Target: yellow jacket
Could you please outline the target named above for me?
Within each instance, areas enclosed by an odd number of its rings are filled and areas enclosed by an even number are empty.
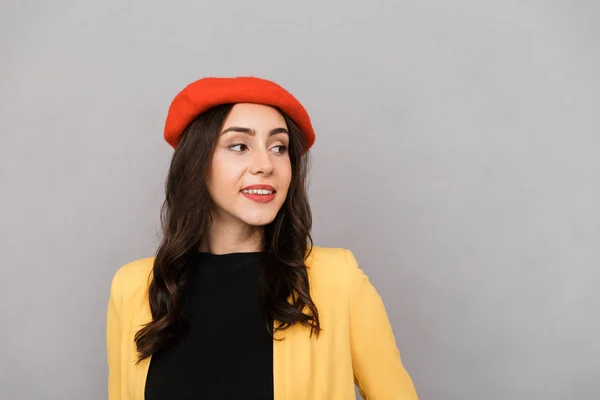
[[[273,341],[274,400],[340,400],[355,399],[354,382],[358,385],[363,398],[370,400],[416,400],[417,396],[411,379],[403,366],[385,308],[376,290],[359,267],[351,252],[344,249],[314,247],[307,261],[311,296],[318,309],[322,330],[319,336],[309,337],[309,329],[298,324],[276,334],[285,340]],[[151,320],[147,291],[154,259],[144,258],[122,266],[113,277],[107,313],[106,337],[109,373],[108,386],[108,400],[143,400],[146,378],[150,362],[149,357],[135,366],[137,355],[133,336],[141,326]]]

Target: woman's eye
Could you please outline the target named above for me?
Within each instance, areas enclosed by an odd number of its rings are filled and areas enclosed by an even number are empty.
[[[229,147],[232,151],[239,152],[241,152],[248,148],[247,147],[245,144],[237,144]]]
[[[287,146],[281,145],[277,146],[275,146],[272,148],[277,150],[275,151],[280,154],[284,154],[287,150]]]

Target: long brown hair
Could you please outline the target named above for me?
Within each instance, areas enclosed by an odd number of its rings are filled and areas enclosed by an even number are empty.
[[[206,235],[211,224],[211,211],[213,203],[207,188],[207,179],[213,154],[223,125],[234,104],[227,104],[215,107],[199,115],[186,129],[173,155],[165,187],[166,196],[161,210],[162,240],[157,250],[148,295],[153,320],[136,333],[135,338],[138,354],[138,362],[172,345],[185,333],[187,325],[182,310],[183,295],[190,273],[190,256],[198,251],[202,238]],[[312,217],[307,194],[307,180],[309,164],[309,153],[304,151],[305,141],[302,132],[288,116],[279,110],[286,122],[290,136],[289,153],[292,170],[292,177],[286,199],[273,222],[265,226],[262,244],[263,257],[262,261],[259,294],[267,322],[267,329],[273,335],[280,330],[284,330],[296,323],[309,327],[311,335],[321,331],[317,309],[309,293],[309,282],[305,260],[313,246],[311,235]]]

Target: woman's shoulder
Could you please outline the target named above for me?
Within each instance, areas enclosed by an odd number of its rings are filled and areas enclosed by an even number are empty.
[[[147,289],[151,276],[155,257],[147,257],[129,262],[123,265],[117,270],[112,279],[111,288],[111,295],[118,297],[122,300],[125,301],[131,298],[131,296]]]
[[[346,248],[323,247],[319,246],[313,246],[309,256],[307,259],[307,264],[318,266],[326,265],[330,267],[334,267],[343,268],[347,266],[347,264],[355,261],[352,251]]]
[[[368,278],[359,267],[355,257],[350,250],[343,248],[336,248],[314,247],[306,262],[309,277],[311,292],[313,299],[318,307],[323,307],[323,310],[341,310],[337,308],[343,304],[349,304],[357,290]]]
[[[358,264],[353,254],[349,249],[343,248],[335,248],[314,246],[309,256],[306,261],[307,266],[313,279],[318,279],[322,281],[329,281],[339,283],[344,281],[349,282],[356,273],[358,269]]]
[[[344,262],[348,252],[350,252],[350,250],[343,248],[326,247],[318,246],[313,246],[307,259],[307,263],[311,263],[317,265],[325,263],[332,263],[339,264]]]

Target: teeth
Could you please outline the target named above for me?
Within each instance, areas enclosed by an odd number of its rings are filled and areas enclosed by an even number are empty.
[[[250,194],[268,195],[273,193],[274,192],[270,190],[260,189],[253,189],[251,190],[243,190],[243,193]]]

